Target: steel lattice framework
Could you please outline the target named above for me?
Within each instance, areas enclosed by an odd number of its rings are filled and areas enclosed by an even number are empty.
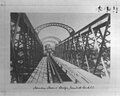
[[[48,39],[53,39],[57,41],[58,42],[62,41],[57,37],[53,36],[46,36],[48,37],[44,37],[44,38],[40,40],[43,42]]]
[[[43,55],[43,46],[41,42],[38,37],[37,33],[36,33],[26,15],[27,14],[21,13],[11,13],[11,36],[10,45],[11,49],[10,53],[11,57],[10,55],[11,67],[11,82],[24,83],[25,83],[38,64],[41,59]]]
[[[59,42],[57,42],[53,40],[46,40],[48,41],[44,41],[43,44],[44,45],[51,43],[55,45],[58,43]]]
[[[54,22],[49,22],[51,23],[47,23],[39,26],[35,28],[36,32],[39,34],[41,30],[47,27],[56,26],[66,29],[69,34],[71,35],[75,33],[74,29],[71,27],[65,24]]]
[[[46,36],[48,37],[43,37],[45,38],[41,39],[43,45],[45,45],[45,44],[50,42],[56,45],[57,44],[61,41],[60,39],[54,36]]]
[[[102,78],[103,77],[109,77],[110,73],[110,15],[108,12],[97,19],[80,30],[76,32],[76,33],[71,36],[70,36],[61,42],[56,46],[55,51],[56,56],[61,58],[81,68],[85,70]]]

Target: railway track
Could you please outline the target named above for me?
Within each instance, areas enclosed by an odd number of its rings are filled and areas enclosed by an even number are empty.
[[[50,83],[52,82],[53,83],[57,83],[68,82],[72,82],[72,81],[67,75],[58,65],[54,60],[52,57],[48,56],[47,59],[47,73],[48,79],[47,79],[49,84]]]
[[[46,56],[45,58],[44,56],[34,71],[31,75],[29,79],[28,79],[26,83],[38,83],[36,84],[43,83],[50,83],[48,84],[57,83],[64,83],[62,84],[68,83],[72,83],[87,84],[99,83],[103,82],[101,78],[97,78],[99,77],[93,75],[93,74],[87,72],[65,61],[53,56]]]

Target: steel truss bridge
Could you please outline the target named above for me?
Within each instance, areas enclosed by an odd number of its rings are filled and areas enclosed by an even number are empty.
[[[35,29],[34,29],[27,16],[25,13],[11,13],[11,21],[10,25],[11,25],[10,47],[10,65],[11,83],[63,83],[67,82],[78,83],[91,83],[104,82],[102,78],[108,78],[109,80],[110,74],[110,14],[106,13],[83,28],[75,32],[73,28],[65,24],[57,23],[56,22],[48,23],[39,26]],[[55,47],[55,50],[53,55],[49,55],[45,56],[44,53],[44,48],[43,43],[40,38],[39,40],[38,33],[43,29],[50,26],[57,26],[66,29],[69,33],[71,35],[64,40],[62,42],[59,38],[50,36],[42,39],[44,40],[48,38],[52,38],[57,40],[58,42]],[[49,40],[48,42],[53,42]]]

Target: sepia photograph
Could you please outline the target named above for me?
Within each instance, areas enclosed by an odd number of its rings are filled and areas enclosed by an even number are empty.
[[[105,84],[109,83],[111,74],[111,58],[110,60],[111,52],[111,29],[110,31],[111,25],[111,13],[38,13],[16,12],[11,12],[10,15],[10,79],[11,77],[10,83],[13,84],[69,84]]]
[[[120,57],[120,31],[119,33],[120,27],[120,2],[116,0],[52,0],[0,0],[0,96],[120,96]]]

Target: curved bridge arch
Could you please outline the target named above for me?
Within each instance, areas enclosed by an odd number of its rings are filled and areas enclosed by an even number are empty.
[[[41,30],[47,27],[56,26],[61,27],[67,30],[67,32],[71,35],[75,33],[74,29],[71,27],[65,24],[54,22],[49,23],[43,24],[35,28],[35,29],[37,32],[39,34]]]
[[[52,40],[50,40],[48,41],[43,42],[43,46],[44,45],[47,43],[52,43],[56,45],[58,43]]]
[[[48,39],[54,39],[58,42],[60,42],[62,40],[57,37],[53,36],[46,36],[48,37],[44,37],[44,38],[40,40],[43,42]]]

